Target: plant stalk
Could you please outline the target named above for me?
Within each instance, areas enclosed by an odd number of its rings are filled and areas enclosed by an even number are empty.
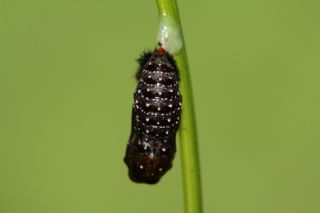
[[[197,140],[197,135],[192,88],[188,63],[179,14],[176,0],[156,0],[158,7],[160,19],[160,27],[158,36],[158,40],[174,57],[180,72],[180,90],[183,98],[182,109],[182,113],[179,131],[180,141],[180,149],[182,164],[183,185],[184,191],[184,197],[185,213],[202,213],[202,201],[201,186],[200,171],[198,151]]]

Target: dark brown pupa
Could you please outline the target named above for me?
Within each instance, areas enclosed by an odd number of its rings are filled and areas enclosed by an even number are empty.
[[[143,54],[139,60],[140,67],[136,76],[138,83],[134,96],[134,102],[132,110],[132,125],[131,134],[127,145],[126,154],[124,160],[129,170],[129,176],[131,180],[135,182],[153,184],[157,183],[164,174],[172,167],[172,163],[176,150],[175,136],[179,126],[181,111],[182,98],[179,91],[179,73],[173,57],[161,47],[151,52],[147,52]]]

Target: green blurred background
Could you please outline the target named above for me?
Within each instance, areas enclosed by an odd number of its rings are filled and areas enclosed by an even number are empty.
[[[183,202],[179,148],[172,170],[155,186],[136,184],[129,181],[126,167],[122,160],[129,135],[132,96],[135,85],[134,75],[137,68],[135,60],[143,50],[154,48],[158,21],[155,1],[50,0],[0,0],[0,213],[66,213],[183,212]],[[192,75],[199,135],[205,213],[320,213],[320,155],[320,2],[316,0],[281,0],[259,1],[250,0],[202,1],[180,0],[179,4]]]

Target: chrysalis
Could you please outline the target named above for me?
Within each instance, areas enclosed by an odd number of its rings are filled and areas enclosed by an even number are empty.
[[[173,57],[161,47],[151,52],[144,53],[138,61],[141,64],[136,76],[138,83],[134,96],[134,102],[132,110],[132,123],[131,134],[127,145],[126,154],[124,160],[128,167],[130,179],[135,182],[153,184],[157,183],[162,176],[172,167],[172,163],[176,150],[176,146],[175,139],[179,124],[181,112],[181,106],[182,98],[179,91],[179,73]]]

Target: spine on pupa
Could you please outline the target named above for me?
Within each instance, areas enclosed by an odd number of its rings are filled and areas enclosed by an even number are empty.
[[[139,60],[140,66],[136,76],[138,83],[134,96],[134,102],[132,110],[132,127],[124,161],[127,165],[129,170],[129,176],[132,181],[152,184],[157,183],[162,176],[172,167],[172,163],[176,150],[175,136],[179,126],[181,113],[182,98],[179,91],[179,73],[175,62],[172,56],[162,48],[150,52],[144,53]]]

